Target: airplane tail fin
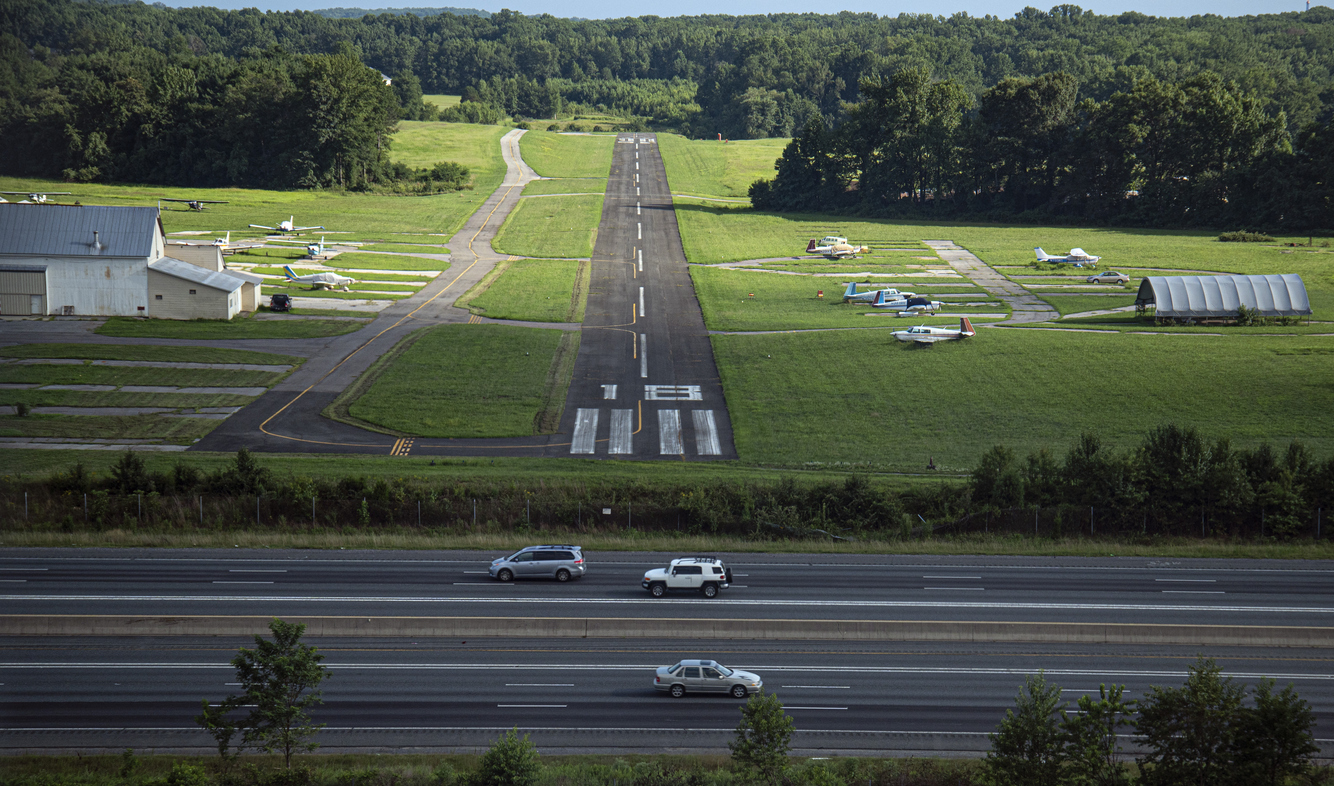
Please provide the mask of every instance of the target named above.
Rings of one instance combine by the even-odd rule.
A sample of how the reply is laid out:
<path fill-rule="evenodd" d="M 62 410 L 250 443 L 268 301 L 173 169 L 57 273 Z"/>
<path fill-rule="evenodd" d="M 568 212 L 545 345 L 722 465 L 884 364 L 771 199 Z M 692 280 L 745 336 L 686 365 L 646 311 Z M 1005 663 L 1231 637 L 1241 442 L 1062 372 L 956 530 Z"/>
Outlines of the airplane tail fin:
<path fill-rule="evenodd" d="M 811 239 L 808 243 L 806 250 L 807 253 L 814 253 L 816 249 L 817 245 L 817 241 L 815 239 Z"/>
<path fill-rule="evenodd" d="M 967 317 L 960 317 L 960 325 L 961 335 L 970 337 L 976 334 L 976 331 Z"/>
<path fill-rule="evenodd" d="M 294 280 L 297 278 L 296 275 L 289 265 L 284 265 L 283 268 L 289 280 Z"/>
<path fill-rule="evenodd" d="M 884 290 L 879 290 L 881 291 L 877 291 L 872 303 L 873 306 L 882 306 L 885 301 L 885 294 Z"/>
<path fill-rule="evenodd" d="M 1044 250 L 1040 247 L 1035 247 L 1036 256 L 1039 261 L 1044 261 L 1048 256 Z"/>
<path fill-rule="evenodd" d="M 856 296 L 857 292 L 857 282 L 850 282 L 844 294 L 844 298 L 847 299 Z"/>

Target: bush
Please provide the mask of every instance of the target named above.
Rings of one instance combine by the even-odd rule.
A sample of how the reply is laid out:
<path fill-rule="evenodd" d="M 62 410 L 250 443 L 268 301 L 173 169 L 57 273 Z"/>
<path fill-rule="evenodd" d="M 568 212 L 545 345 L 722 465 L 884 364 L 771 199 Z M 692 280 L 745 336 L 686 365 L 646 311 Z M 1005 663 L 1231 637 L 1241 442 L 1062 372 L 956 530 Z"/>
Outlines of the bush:
<path fill-rule="evenodd" d="M 479 768 L 468 780 L 469 786 L 530 786 L 536 782 L 540 774 L 541 766 L 536 748 L 526 735 L 520 738 L 515 727 L 495 742 L 482 757 Z"/>
<path fill-rule="evenodd" d="M 1217 239 L 1221 242 L 1260 242 L 1264 243 L 1275 242 L 1274 238 L 1264 234 L 1241 231 L 1222 233 Z"/>

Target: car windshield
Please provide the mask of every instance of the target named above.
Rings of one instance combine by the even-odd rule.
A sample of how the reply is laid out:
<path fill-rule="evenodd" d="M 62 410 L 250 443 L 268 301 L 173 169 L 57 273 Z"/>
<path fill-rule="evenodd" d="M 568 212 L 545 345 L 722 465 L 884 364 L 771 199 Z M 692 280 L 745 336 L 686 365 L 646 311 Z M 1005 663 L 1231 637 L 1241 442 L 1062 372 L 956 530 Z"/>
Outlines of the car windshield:
<path fill-rule="evenodd" d="M 713 666 L 723 677 L 727 677 L 732 675 L 733 671 L 730 669 L 715 662 Z"/>
<path fill-rule="evenodd" d="M 519 555 L 525 552 L 521 550 L 510 555 L 506 557 L 506 561 L 512 561 L 516 559 Z"/>

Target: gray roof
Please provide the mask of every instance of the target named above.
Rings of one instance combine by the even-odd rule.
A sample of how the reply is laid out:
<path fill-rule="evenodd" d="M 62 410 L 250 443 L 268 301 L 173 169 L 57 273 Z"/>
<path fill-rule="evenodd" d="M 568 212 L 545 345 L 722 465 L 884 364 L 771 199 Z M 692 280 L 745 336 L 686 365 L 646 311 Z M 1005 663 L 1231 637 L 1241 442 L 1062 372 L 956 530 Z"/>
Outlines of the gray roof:
<path fill-rule="evenodd" d="M 149 257 L 153 252 L 154 233 L 158 226 L 158 212 L 154 207 L 77 206 L 0 203 L 0 255 L 75 257 Z M 101 249 L 94 246 L 94 231 Z"/>
<path fill-rule="evenodd" d="M 239 277 L 227 272 L 212 271 L 189 263 L 167 257 L 163 257 L 149 264 L 148 269 L 222 291 L 233 292 L 240 288 L 245 282 Z"/>
<path fill-rule="evenodd" d="M 223 271 L 226 275 L 234 277 L 255 285 L 260 285 L 265 282 L 265 278 L 261 276 L 249 273 L 241 270 L 229 268 Z"/>
<path fill-rule="evenodd" d="M 1256 310 L 1263 316 L 1287 316 L 1308 315 L 1312 313 L 1304 283 L 1298 274 L 1198 276 L 1146 277 L 1142 281 L 1136 301 L 1136 305 L 1155 305 L 1155 316 L 1181 318 L 1236 317 L 1240 305 Z"/>

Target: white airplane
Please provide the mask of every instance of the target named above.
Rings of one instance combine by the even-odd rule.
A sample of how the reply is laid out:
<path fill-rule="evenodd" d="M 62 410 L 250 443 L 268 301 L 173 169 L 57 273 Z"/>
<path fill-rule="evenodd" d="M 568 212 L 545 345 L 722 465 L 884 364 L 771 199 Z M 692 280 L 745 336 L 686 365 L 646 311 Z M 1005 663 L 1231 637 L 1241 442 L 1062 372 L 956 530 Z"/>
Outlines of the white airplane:
<path fill-rule="evenodd" d="M 902 298 L 914 297 L 914 293 L 901 291 L 891 288 L 879 290 L 871 290 L 859 293 L 857 291 L 857 282 L 850 282 L 843 298 L 844 303 L 870 302 L 875 300 L 876 296 L 882 293 L 887 297 Z"/>
<path fill-rule="evenodd" d="M 306 243 L 306 250 L 308 255 L 313 258 L 323 255 L 325 250 L 324 238 L 322 236 L 319 242 Z M 283 243 L 298 243 L 303 241 L 279 240 L 273 240 L 268 242 Z"/>
<path fill-rule="evenodd" d="M 72 192 L 48 192 L 44 193 L 34 192 L 0 192 L 0 195 L 14 195 L 26 197 L 26 200 L 19 200 L 20 203 L 29 202 L 27 203 L 42 204 L 47 202 L 49 196 L 72 195 Z"/>
<path fill-rule="evenodd" d="M 895 310 L 901 316 L 908 316 L 916 314 L 933 312 L 939 310 L 944 304 L 939 301 L 933 301 L 925 297 L 887 297 L 881 293 L 869 304 L 873 307 Z"/>
<path fill-rule="evenodd" d="M 227 201 L 205 200 L 194 200 L 167 198 L 163 198 L 159 201 L 183 203 L 187 206 L 188 210 L 201 211 L 205 210 L 207 205 L 212 204 L 227 204 Z"/>
<path fill-rule="evenodd" d="M 350 284 L 356 283 L 354 278 L 342 276 L 335 273 L 325 271 L 301 276 L 297 275 L 290 266 L 284 266 L 287 281 L 297 283 L 308 283 L 312 285 L 312 289 L 328 289 L 340 287 L 347 291 Z"/>
<path fill-rule="evenodd" d="M 299 227 L 294 225 L 294 216 L 290 216 L 288 220 L 279 222 L 277 227 L 250 224 L 250 228 L 259 228 L 277 232 L 298 232 L 319 229 L 326 229 L 322 226 L 311 226 Z"/>
<path fill-rule="evenodd" d="M 896 331 L 891 334 L 901 342 L 908 342 L 932 344 L 943 341 L 958 340 L 975 336 L 976 332 L 967 317 L 960 319 L 960 325 L 958 329 L 923 326 L 914 327 L 904 331 Z"/>
<path fill-rule="evenodd" d="M 228 231 L 225 238 L 215 238 L 211 245 L 222 247 L 220 248 L 226 249 L 230 243 L 230 231 Z"/>
<path fill-rule="evenodd" d="M 1072 248 L 1068 255 L 1060 256 L 1049 255 L 1040 247 L 1035 247 L 1036 256 L 1039 262 L 1072 264 L 1076 267 L 1095 267 L 1101 257 L 1090 255 L 1081 248 Z"/>
<path fill-rule="evenodd" d="M 857 254 L 866 253 L 870 250 L 868 246 L 852 246 L 848 242 L 846 237 L 827 236 L 818 241 L 814 239 L 810 240 L 806 249 L 807 254 L 820 254 L 831 260 L 855 258 Z"/>

